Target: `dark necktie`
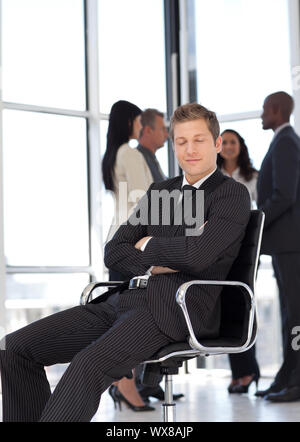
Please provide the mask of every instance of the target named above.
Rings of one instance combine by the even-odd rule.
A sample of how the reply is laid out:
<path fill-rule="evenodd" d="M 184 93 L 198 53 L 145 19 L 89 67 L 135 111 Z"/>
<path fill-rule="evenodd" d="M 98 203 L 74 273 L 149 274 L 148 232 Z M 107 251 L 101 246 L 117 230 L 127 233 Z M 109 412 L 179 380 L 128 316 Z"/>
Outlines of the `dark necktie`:
<path fill-rule="evenodd" d="M 192 215 L 195 216 L 195 212 L 194 214 L 195 208 L 195 199 L 197 188 L 193 187 L 195 186 L 188 185 L 184 185 L 182 188 L 182 208 L 184 211 L 184 202 L 186 201 L 190 203 L 188 206 L 188 209 L 192 208 Z"/>
<path fill-rule="evenodd" d="M 190 216 L 195 216 L 195 202 L 196 188 L 190 185 L 184 185 L 181 189 L 182 197 L 181 202 L 179 199 L 178 203 L 175 208 L 175 212 L 173 217 L 173 221 L 174 219 L 181 220 L 184 224 L 184 211 L 185 209 L 189 211 L 190 212 L 192 208 L 192 213 L 189 213 Z"/>
<path fill-rule="evenodd" d="M 197 189 L 193 186 L 189 185 L 185 185 L 182 187 L 183 197 L 184 198 L 188 197 L 189 198 L 190 196 L 194 196 L 196 192 Z"/>

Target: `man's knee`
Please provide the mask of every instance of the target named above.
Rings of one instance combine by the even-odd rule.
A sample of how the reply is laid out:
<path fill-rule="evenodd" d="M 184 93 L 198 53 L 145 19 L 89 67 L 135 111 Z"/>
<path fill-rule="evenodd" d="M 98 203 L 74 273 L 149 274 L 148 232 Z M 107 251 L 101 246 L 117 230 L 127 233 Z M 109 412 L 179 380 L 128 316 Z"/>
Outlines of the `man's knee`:
<path fill-rule="evenodd" d="M 1 339 L 0 344 L 0 350 L 7 351 L 21 355 L 27 354 L 28 352 L 28 344 L 30 344 L 24 335 L 20 330 L 18 330 L 9 334 L 8 334 Z"/>
<path fill-rule="evenodd" d="M 99 376 L 103 376 L 106 380 L 107 385 L 109 385 L 113 382 L 117 381 L 124 377 L 131 378 L 133 377 L 132 371 L 133 367 L 124 362 L 119 361 L 115 354 L 112 353 L 110 356 L 104 351 L 91 345 L 85 349 L 77 353 L 71 362 L 72 368 L 75 370 L 80 370 L 85 376 L 89 376 L 97 378 Z"/>

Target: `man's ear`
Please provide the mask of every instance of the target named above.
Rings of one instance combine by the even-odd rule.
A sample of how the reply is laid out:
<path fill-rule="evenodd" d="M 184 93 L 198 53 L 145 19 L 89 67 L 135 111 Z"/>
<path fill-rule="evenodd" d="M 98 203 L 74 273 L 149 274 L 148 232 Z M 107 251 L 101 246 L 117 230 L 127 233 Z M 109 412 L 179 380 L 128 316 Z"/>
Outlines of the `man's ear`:
<path fill-rule="evenodd" d="M 144 131 L 148 136 L 149 134 L 149 132 L 150 134 L 152 130 L 150 126 L 149 125 L 145 125 L 144 127 Z"/>
<path fill-rule="evenodd" d="M 223 137 L 219 136 L 216 141 L 216 149 L 217 153 L 220 153 L 222 149 L 222 138 Z"/>

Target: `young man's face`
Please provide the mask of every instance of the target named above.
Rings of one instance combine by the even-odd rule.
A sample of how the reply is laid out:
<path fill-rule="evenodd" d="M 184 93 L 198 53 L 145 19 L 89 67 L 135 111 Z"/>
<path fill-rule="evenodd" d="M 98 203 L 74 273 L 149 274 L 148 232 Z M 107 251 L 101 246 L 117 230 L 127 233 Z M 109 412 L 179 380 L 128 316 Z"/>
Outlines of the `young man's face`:
<path fill-rule="evenodd" d="M 179 164 L 185 173 L 185 174 L 187 180 L 191 185 L 215 170 L 217 155 L 222 149 L 222 138 L 219 136 L 215 143 L 212 135 L 208 128 L 206 121 L 202 118 L 197 120 L 189 121 L 175 124 L 174 129 L 174 150 Z"/>

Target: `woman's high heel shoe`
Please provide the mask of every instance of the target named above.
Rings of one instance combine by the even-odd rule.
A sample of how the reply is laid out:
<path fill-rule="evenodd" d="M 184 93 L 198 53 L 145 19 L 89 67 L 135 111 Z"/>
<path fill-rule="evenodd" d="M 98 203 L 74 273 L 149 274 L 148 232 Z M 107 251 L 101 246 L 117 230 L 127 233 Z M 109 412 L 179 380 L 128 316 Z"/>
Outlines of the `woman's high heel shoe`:
<path fill-rule="evenodd" d="M 229 385 L 227 389 L 230 394 L 233 393 L 234 393 L 234 388 L 238 385 L 238 381 L 234 379 Z"/>
<path fill-rule="evenodd" d="M 256 375 L 252 375 L 252 378 L 248 384 L 244 385 L 239 384 L 232 387 L 232 393 L 248 393 L 248 390 L 253 381 L 256 385 L 256 391 L 258 387 L 259 376 L 260 378 L 259 374 L 254 374 Z"/>
<path fill-rule="evenodd" d="M 155 408 L 151 406 L 147 405 L 139 406 L 134 405 L 123 396 L 116 386 L 112 385 L 109 389 L 109 393 L 112 398 L 112 400 L 113 398 L 115 409 L 118 403 L 119 409 L 121 412 L 121 402 L 123 402 L 132 410 L 136 412 L 151 411 L 155 410 Z"/>

